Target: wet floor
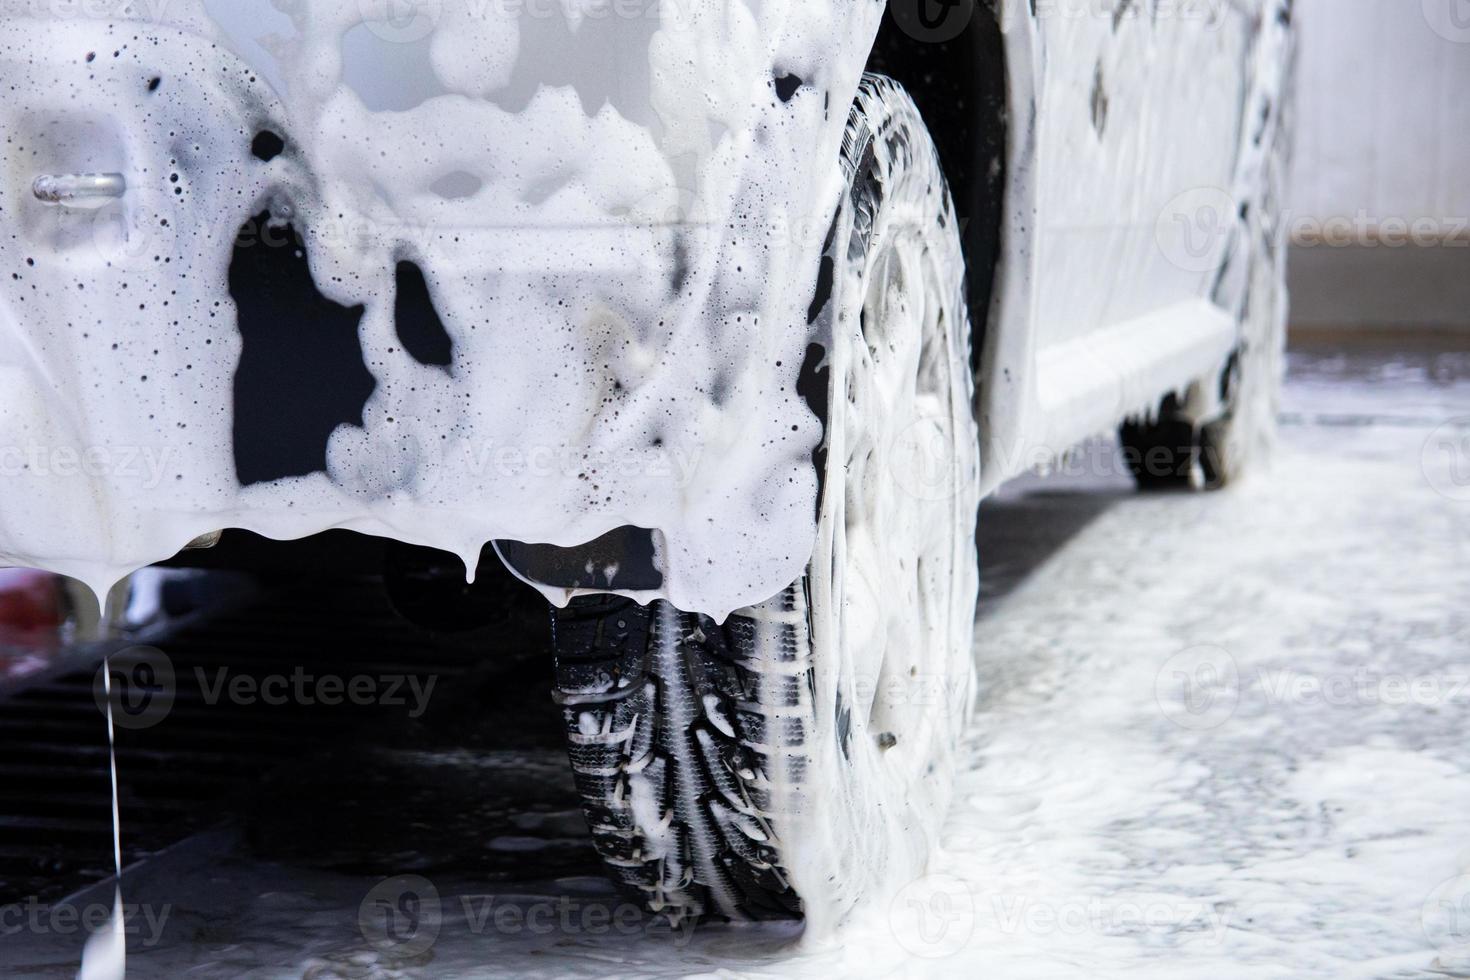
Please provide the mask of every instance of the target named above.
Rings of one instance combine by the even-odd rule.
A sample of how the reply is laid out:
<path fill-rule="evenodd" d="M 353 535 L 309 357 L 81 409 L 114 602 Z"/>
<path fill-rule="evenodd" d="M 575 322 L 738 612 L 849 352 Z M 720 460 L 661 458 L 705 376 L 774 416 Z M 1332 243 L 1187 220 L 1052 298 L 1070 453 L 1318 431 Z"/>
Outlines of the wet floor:
<path fill-rule="evenodd" d="M 1275 465 L 1222 495 L 1134 495 L 1109 445 L 1090 446 L 1064 474 L 1016 483 L 983 508 L 981 546 L 986 578 L 976 648 L 982 692 L 935 874 L 912 883 L 825 945 L 795 944 L 789 928 L 708 927 L 675 933 L 642 919 L 603 883 L 577 812 L 539 660 L 509 661 L 503 674 L 460 681 L 451 711 L 377 741 L 366 734 L 263 776 L 222 811 L 229 819 L 141 862 L 126 879 L 132 977 L 358 978 L 583 976 L 1414 977 L 1470 976 L 1470 356 L 1434 342 L 1388 349 L 1368 342 L 1309 346 L 1294 352 Z M 54 903 L 7 909 L 0 949 L 5 977 L 70 977 L 83 942 L 75 921 L 111 903 L 110 885 Z"/>

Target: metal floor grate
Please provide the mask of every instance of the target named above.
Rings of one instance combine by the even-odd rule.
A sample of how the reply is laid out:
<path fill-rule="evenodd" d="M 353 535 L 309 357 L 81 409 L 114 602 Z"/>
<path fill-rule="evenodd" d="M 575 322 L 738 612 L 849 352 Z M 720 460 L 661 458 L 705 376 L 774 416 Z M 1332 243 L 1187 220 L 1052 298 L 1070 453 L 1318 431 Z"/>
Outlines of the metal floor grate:
<path fill-rule="evenodd" d="M 150 727 L 117 729 L 117 756 L 125 864 L 131 864 L 228 816 L 269 772 L 363 737 L 391 741 L 393 731 L 431 722 L 436 712 L 466 696 L 465 675 L 493 669 L 526 630 L 491 629 L 448 637 L 433 634 L 397 616 L 378 579 L 357 579 L 260 596 L 232 608 L 196 616 L 150 640 L 173 668 L 173 707 Z M 0 906 L 33 896 L 48 902 L 112 874 L 111 823 L 105 720 L 92 691 L 104 647 L 71 653 L 72 668 L 23 682 L 0 696 Z M 298 668 L 308 678 L 370 678 L 384 696 L 393 677 L 402 677 L 399 694 L 407 703 L 326 704 L 290 696 L 285 704 L 237 703 L 218 682 L 252 685 L 269 678 L 291 677 Z M 424 689 L 433 678 L 433 695 L 423 718 L 408 717 L 414 699 L 410 676 Z"/>

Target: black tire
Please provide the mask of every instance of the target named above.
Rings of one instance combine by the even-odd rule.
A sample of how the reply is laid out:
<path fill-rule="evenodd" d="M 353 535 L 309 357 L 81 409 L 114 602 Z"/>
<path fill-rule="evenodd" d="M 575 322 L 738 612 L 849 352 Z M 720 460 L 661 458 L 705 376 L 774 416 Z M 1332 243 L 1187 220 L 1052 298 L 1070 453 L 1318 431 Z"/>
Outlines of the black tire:
<path fill-rule="evenodd" d="M 1211 425 L 1200 425 L 1181 407 L 1177 396 L 1171 394 L 1163 400 L 1154 418 L 1147 420 L 1131 420 L 1120 426 L 1120 437 L 1126 463 L 1139 489 L 1149 491 L 1217 489 L 1225 484 L 1221 448 L 1212 436 Z"/>
<path fill-rule="evenodd" d="M 766 742 L 767 715 L 740 706 L 797 708 L 801 642 L 792 634 L 785 644 L 791 689 L 773 702 L 754 647 L 756 630 L 750 618 L 736 615 L 722 627 L 708 619 L 679 612 L 663 601 L 644 606 L 618 596 L 581 597 L 556 616 L 557 699 L 566 713 L 570 759 L 593 839 L 612 876 L 651 911 L 678 922 L 716 910 L 730 917 L 746 919 L 789 918 L 800 914 L 800 901 L 782 871 L 769 826 L 746 813 L 768 813 L 772 804 L 768 792 L 738 774 L 767 771 L 768 761 L 756 746 Z M 628 775 L 643 771 L 661 809 L 677 815 L 666 829 L 640 819 L 640 801 Z M 581 731 L 588 717 L 595 719 L 594 732 Z"/>
<path fill-rule="evenodd" d="M 817 548 L 805 577 L 768 602 L 737 612 L 724 625 L 658 601 L 646 607 L 616 596 L 582 597 L 555 615 L 558 701 L 564 710 L 572 765 L 594 840 L 613 877 L 649 909 L 676 922 L 707 916 L 745 919 L 842 917 L 878 880 L 920 874 L 948 797 L 953 752 L 972 693 L 970 642 L 978 580 L 973 543 L 979 460 L 973 417 L 964 270 L 953 209 L 932 144 L 911 100 L 893 83 L 871 74 L 865 78 L 844 139 L 843 165 L 849 180 L 826 255 L 837 270 L 831 299 L 818 322 L 830 333 L 824 486 Z M 937 679 L 946 703 L 925 705 L 871 694 L 881 682 L 924 684 Z"/>

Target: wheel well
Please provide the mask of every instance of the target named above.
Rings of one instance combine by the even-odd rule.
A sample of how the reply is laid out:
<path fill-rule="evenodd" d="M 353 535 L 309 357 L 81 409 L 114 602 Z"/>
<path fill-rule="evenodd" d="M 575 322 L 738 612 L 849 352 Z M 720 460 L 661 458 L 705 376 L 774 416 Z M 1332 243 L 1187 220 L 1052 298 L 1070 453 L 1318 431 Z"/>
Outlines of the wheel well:
<path fill-rule="evenodd" d="M 929 128 L 954 200 L 966 258 L 969 306 L 973 327 L 971 365 L 978 370 L 999 259 L 1006 173 L 1007 113 L 1006 54 L 1000 21 L 993 4 L 1003 0 L 956 0 L 944 11 L 937 26 L 918 18 L 917 8 L 928 0 L 890 0 L 867 69 L 895 79 L 911 94 Z"/>

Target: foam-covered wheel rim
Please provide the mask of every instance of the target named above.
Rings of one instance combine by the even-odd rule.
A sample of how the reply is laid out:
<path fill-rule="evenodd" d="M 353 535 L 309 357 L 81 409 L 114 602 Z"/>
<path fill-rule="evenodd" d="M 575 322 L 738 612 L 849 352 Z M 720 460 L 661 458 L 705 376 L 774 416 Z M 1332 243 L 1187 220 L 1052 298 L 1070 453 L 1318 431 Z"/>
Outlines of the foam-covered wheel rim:
<path fill-rule="evenodd" d="M 826 337 L 827 412 L 818 542 L 805 577 L 768 602 L 738 612 L 722 625 L 658 602 L 646 607 L 613 596 L 581 599 L 556 615 L 557 695 L 565 713 L 573 769 L 595 842 L 613 876 L 653 911 L 677 922 L 692 917 L 840 919 L 862 899 L 921 874 L 948 801 L 956 745 L 972 696 L 971 634 L 978 583 L 973 537 L 979 479 L 963 261 L 952 205 L 932 143 L 910 98 L 886 78 L 865 77 L 842 146 L 847 187 L 827 245 L 833 285 L 817 324 Z"/>

